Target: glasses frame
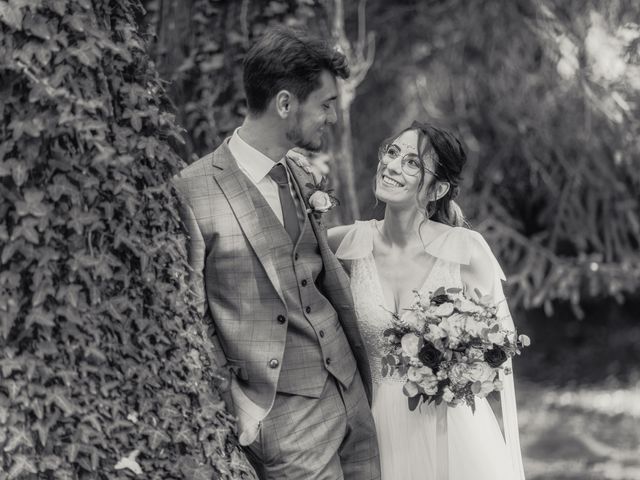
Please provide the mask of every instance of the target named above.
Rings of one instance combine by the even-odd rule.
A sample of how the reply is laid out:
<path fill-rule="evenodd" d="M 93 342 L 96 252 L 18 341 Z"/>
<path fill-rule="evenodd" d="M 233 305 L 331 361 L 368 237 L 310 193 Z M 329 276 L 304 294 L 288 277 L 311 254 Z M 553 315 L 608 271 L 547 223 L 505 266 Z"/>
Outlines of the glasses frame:
<path fill-rule="evenodd" d="M 401 168 L 404 173 L 409 176 L 415 177 L 420 173 L 421 169 L 437 178 L 436 174 L 430 169 L 424 166 L 424 161 L 416 154 L 412 153 L 406 154 L 402 156 L 398 156 L 394 158 L 389 158 L 388 150 L 392 145 L 399 149 L 399 147 L 392 143 L 388 144 L 383 144 L 378 152 L 379 161 L 382 165 L 387 166 L 390 162 L 400 158 L 401 162 Z M 406 170 L 407 157 L 411 156 L 418 159 L 422 164 L 415 173 L 411 173 Z"/>

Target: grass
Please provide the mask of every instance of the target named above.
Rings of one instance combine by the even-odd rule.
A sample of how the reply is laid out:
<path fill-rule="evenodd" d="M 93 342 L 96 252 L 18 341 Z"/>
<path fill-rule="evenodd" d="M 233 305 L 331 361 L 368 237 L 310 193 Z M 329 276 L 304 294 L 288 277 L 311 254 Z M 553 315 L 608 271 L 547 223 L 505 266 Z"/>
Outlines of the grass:
<path fill-rule="evenodd" d="M 538 312 L 530 312 L 516 316 L 520 331 L 530 335 L 534 343 L 516 362 L 516 384 L 521 442 L 525 471 L 527 480 L 640 480 L 640 324 L 639 320 L 640 304 L 637 300 L 623 305 L 608 303 L 596 303 L 587 307 L 588 316 L 581 320 L 574 318 L 568 309 L 559 309 L 551 319 Z"/>
<path fill-rule="evenodd" d="M 561 389 L 549 388 L 525 381 L 518 383 L 519 421 L 521 428 L 521 443 L 527 480 L 640 480 L 640 384 L 630 389 L 588 387 L 577 389 Z"/>

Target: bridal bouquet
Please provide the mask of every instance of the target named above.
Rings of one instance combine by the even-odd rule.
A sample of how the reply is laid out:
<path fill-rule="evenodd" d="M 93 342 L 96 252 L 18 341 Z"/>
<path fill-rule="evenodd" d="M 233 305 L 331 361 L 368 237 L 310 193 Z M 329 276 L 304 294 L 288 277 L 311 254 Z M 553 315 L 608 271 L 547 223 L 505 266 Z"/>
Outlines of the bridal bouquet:
<path fill-rule="evenodd" d="M 506 375 L 512 372 L 503 366 L 509 358 L 520 353 L 521 348 L 529 345 L 531 340 L 525 335 L 517 335 L 516 331 L 503 328 L 497 315 L 497 307 L 490 296 L 483 297 L 476 290 L 477 298 L 466 297 L 460 288 L 439 289 L 428 295 L 422 295 L 416 291 L 415 303 L 401 315 L 394 314 L 391 328 L 385 330 L 384 334 L 388 341 L 387 355 L 382 357 L 382 376 L 398 375 L 405 380 L 403 391 L 408 398 L 409 409 L 414 411 L 421 401 L 439 404 L 443 401 L 452 406 L 465 402 L 475 411 L 475 397 L 485 398 L 490 392 L 502 390 L 502 384 L 497 374 L 502 369 Z"/>

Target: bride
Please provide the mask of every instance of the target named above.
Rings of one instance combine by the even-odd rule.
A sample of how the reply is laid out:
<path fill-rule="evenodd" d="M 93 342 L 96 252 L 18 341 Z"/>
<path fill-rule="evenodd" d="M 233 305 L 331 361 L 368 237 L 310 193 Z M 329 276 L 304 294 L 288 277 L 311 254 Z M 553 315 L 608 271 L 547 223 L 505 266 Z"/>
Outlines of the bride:
<path fill-rule="evenodd" d="M 479 290 L 484 294 L 491 294 L 500 306 L 499 316 L 506 325 L 514 327 L 500 286 L 504 276 L 488 245 L 480 234 L 462 226 L 464 222 L 461 212 L 453 200 L 458 193 L 460 177 L 466 157 L 461 145 L 453 135 L 429 125 L 416 123 L 381 146 L 375 186 L 376 199 L 386 204 L 384 221 L 371 220 L 329 230 L 330 244 L 349 271 L 357 316 L 370 361 L 374 383 L 373 414 L 376 424 L 383 480 L 459 480 L 472 478 L 478 480 L 524 480 L 519 442 L 513 381 L 513 374 L 502 376 L 503 388 L 501 398 L 505 436 L 501 430 L 487 399 L 477 399 L 475 414 L 468 406 L 422 405 L 414 411 L 409 411 L 400 378 L 381 377 L 381 357 L 385 348 L 383 332 L 390 324 L 392 312 L 400 313 L 412 303 L 415 289 L 425 293 L 441 287 L 462 287 L 468 292 Z"/>

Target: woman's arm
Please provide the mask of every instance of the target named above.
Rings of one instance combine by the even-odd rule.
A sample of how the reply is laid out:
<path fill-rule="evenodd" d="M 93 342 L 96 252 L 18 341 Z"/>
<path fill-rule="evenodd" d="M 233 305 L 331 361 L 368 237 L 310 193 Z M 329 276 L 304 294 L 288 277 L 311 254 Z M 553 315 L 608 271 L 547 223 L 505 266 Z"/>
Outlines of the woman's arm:
<path fill-rule="evenodd" d="M 461 278 L 466 292 L 474 296 L 476 288 L 482 295 L 490 295 L 495 297 L 498 289 L 502 289 L 496 274 L 494 261 L 485 250 L 481 249 L 477 243 L 471 243 L 472 248 L 471 257 L 469 264 L 461 266 Z"/>

